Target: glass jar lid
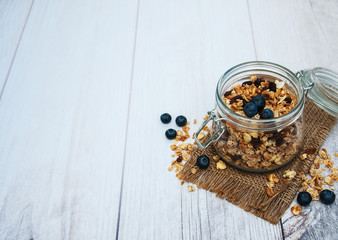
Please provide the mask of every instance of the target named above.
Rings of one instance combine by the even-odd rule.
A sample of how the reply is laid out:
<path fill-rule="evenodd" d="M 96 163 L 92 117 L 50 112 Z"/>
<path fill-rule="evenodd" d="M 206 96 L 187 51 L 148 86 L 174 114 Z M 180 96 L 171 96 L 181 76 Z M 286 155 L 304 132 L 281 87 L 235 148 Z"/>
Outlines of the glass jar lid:
<path fill-rule="evenodd" d="M 302 82 L 307 95 L 307 98 L 314 102 L 318 106 L 333 116 L 338 117 L 338 74 L 331 70 L 326 68 L 319 67 L 311 69 L 306 69 L 299 72 L 297 74 Z"/>

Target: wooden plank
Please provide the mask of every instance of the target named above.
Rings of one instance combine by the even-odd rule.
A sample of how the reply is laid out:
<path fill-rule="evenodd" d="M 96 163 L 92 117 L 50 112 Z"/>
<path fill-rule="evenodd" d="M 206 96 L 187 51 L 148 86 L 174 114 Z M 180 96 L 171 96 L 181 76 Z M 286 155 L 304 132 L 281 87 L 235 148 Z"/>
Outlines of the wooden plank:
<path fill-rule="evenodd" d="M 2 89 L 7 77 L 19 43 L 22 34 L 26 23 L 27 18 L 29 14 L 32 3 L 32 0 L 0 0 L 0 37 L 1 41 L 0 48 L 0 89 Z"/>
<path fill-rule="evenodd" d="M 85 0 L 81 1 L 50 1 L 35 0 L 2 98 L 0 112 L 0 235 L 0 239 L 109 239 L 115 238 L 119 204 L 129 96 L 137 12 L 137 1 L 102 0 L 96 1 Z"/>
<path fill-rule="evenodd" d="M 335 52 L 338 46 L 336 40 L 338 37 L 337 31 L 330 31 L 330 29 L 336 29 L 336 21 L 334 20 L 338 15 L 338 1 L 326 1 L 322 3 L 318 1 L 250 1 L 250 11 L 256 14 L 252 14 L 253 31 L 256 45 L 258 59 L 274 61 L 290 68 L 295 71 L 306 68 L 318 66 L 328 67 L 338 72 L 338 56 Z M 294 216 L 288 209 L 282 219 L 284 234 L 287 239 L 337 239 L 337 234 L 338 230 L 335 223 L 338 215 L 337 203 L 328 207 L 323 205 L 318 202 L 314 202 L 308 207 L 306 207 L 303 214 L 299 216 Z M 324 145 L 332 154 L 338 151 L 337 146 L 338 125 L 329 136 Z M 334 158 L 335 164 L 338 164 L 338 160 Z M 330 16 L 336 16 L 331 19 Z M 290 206 L 294 206 L 295 202 Z"/>
<path fill-rule="evenodd" d="M 168 125 L 163 125 L 158 118 L 162 113 L 169 112 L 173 118 L 180 114 L 186 115 L 191 122 L 195 118 L 202 119 L 206 112 L 214 107 L 214 94 L 218 78 L 229 68 L 238 63 L 254 59 L 255 57 L 246 1 L 213 1 L 212 3 L 203 1 L 140 1 L 139 18 L 137 36 L 134 74 L 131 97 L 131 103 L 124 176 L 119 229 L 119 239 L 126 239 L 282 239 L 281 225 L 272 225 L 250 214 L 204 190 L 188 193 L 186 185 L 181 187 L 173 172 L 166 171 L 171 161 L 170 142 L 164 138 L 164 131 L 170 127 L 175 128 L 174 120 Z"/>
<path fill-rule="evenodd" d="M 315 19 L 321 30 L 320 34 L 324 35 L 324 36 L 327 40 L 336 54 L 338 54 L 338 28 L 336 23 L 338 22 L 338 2 L 335 0 L 319 1 L 321 0 L 311 0 L 310 3 Z"/>
<path fill-rule="evenodd" d="M 314 15 L 310 4 L 308 0 L 296 1 L 289 0 L 285 1 L 265 1 L 260 0 L 251 2 L 249 4 L 253 22 L 253 29 L 257 52 L 258 59 L 276 62 L 294 71 L 298 71 L 301 69 L 322 66 L 338 71 L 338 64 L 337 57 L 333 51 L 332 46 L 323 33 Z M 331 25 L 336 26 L 336 22 L 332 20 Z"/>
<path fill-rule="evenodd" d="M 299 205 L 295 199 L 282 218 L 283 224 L 284 232 L 286 239 L 321 239 L 336 240 L 338 237 L 338 228 L 336 223 L 338 220 L 338 202 L 336 197 L 336 201 L 331 205 L 327 206 L 318 201 L 312 202 L 308 207 L 303 207 L 301 215 L 295 216 L 291 213 L 291 207 L 295 205 Z M 336 124 L 335 127 L 330 134 L 323 145 L 328 151 L 332 156 L 334 153 L 338 153 L 338 141 L 337 137 L 338 131 L 338 124 Z M 334 166 L 337 168 L 338 164 L 338 158 L 333 157 Z M 334 185 L 335 189 L 338 188 L 338 184 L 336 181 Z M 337 189 L 335 191 L 334 191 L 337 197 Z"/>

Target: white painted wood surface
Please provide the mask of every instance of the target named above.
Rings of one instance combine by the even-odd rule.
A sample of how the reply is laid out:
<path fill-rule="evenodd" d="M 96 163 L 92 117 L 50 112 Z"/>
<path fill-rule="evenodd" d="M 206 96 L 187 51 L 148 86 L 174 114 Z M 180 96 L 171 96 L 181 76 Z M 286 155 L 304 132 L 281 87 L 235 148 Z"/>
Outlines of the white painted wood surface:
<path fill-rule="evenodd" d="M 166 171 L 171 159 L 170 142 L 164 138 L 164 131 L 169 127 L 160 123 L 159 117 L 162 112 L 170 112 L 173 117 L 184 113 L 189 119 L 202 118 L 214 105 L 214 92 L 219 76 L 230 67 L 241 62 L 257 59 L 274 61 L 295 70 L 317 66 L 326 66 L 338 71 L 337 1 L 281 1 L 245 0 L 235 1 L 147 0 L 49 1 L 33 0 L 31 10 L 28 1 L 18 5 L 13 1 L 0 0 L 0 22 L 0 26 L 11 25 L 6 30 L 0 29 L 0 34 L 6 33 L 0 43 L 0 49 L 5 52 L 6 58 L 1 58 L 0 73 L 9 76 L 0 104 L 0 239 L 241 239 L 337 239 L 337 230 L 333 223 L 337 221 L 337 203 L 329 208 L 315 202 L 302 216 L 293 217 L 288 210 L 279 225 L 272 225 L 203 190 L 188 193 L 186 184 L 182 188 L 172 172 Z M 337 143 L 338 125 L 324 144 L 330 153 L 338 152 Z M 6 47 L 9 42 L 13 51 Z"/>
<path fill-rule="evenodd" d="M 55 1 L 35 0 L 18 49 L 1 102 L 0 145 L 0 239 L 110 239 L 115 238 L 119 205 L 130 85 L 137 11 L 137 1 Z"/>
<path fill-rule="evenodd" d="M 0 93 L 7 78 L 17 51 L 19 44 L 33 1 L 34 0 L 1 0 L 0 3 Z"/>

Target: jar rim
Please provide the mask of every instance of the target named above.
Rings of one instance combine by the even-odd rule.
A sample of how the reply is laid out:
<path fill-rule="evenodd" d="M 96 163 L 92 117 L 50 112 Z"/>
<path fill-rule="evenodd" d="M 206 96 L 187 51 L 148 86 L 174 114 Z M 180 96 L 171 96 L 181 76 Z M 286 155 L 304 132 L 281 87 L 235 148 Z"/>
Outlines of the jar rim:
<path fill-rule="evenodd" d="M 232 123 L 242 125 L 242 127 L 254 129 L 256 130 L 261 129 L 275 129 L 290 124 L 290 120 L 296 119 L 301 115 L 305 100 L 305 94 L 303 88 L 303 84 L 296 75 L 296 74 L 287 68 L 278 64 L 266 61 L 249 61 L 234 66 L 225 72 L 221 77 L 218 82 L 216 92 L 216 103 L 221 109 L 223 113 L 228 113 L 237 118 L 235 119 L 240 121 L 238 122 L 233 122 L 232 119 L 226 119 Z M 255 119 L 246 117 L 239 114 L 232 110 L 223 102 L 222 98 L 223 94 L 219 90 L 222 86 L 222 80 L 229 76 L 236 71 L 244 67 L 250 67 L 248 66 L 263 67 L 271 67 L 282 71 L 288 74 L 295 80 L 298 85 L 299 83 L 301 88 L 300 90 L 301 94 L 297 104 L 291 111 L 281 116 L 271 119 Z M 255 125 L 264 124 L 268 127 L 259 128 L 255 127 L 248 127 L 246 123 L 250 122 L 250 125 Z M 283 123 L 285 124 L 276 124 L 276 122 Z M 259 70 L 258 68 L 254 70 Z"/>

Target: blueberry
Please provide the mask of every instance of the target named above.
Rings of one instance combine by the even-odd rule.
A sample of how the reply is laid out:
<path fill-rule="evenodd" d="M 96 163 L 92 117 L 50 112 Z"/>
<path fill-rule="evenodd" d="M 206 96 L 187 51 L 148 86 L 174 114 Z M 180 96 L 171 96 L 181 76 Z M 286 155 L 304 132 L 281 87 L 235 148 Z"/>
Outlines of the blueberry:
<path fill-rule="evenodd" d="M 196 163 L 198 167 L 202 169 L 206 169 L 209 165 L 210 162 L 208 157 L 206 155 L 202 155 L 198 157 Z"/>
<path fill-rule="evenodd" d="M 171 118 L 170 114 L 166 113 L 165 113 L 161 115 L 160 118 L 162 122 L 162 123 L 167 124 L 171 121 L 172 118 Z"/>
<path fill-rule="evenodd" d="M 308 192 L 304 191 L 299 193 L 298 192 L 297 201 L 301 206 L 306 206 L 310 204 L 312 200 L 312 198 L 310 194 Z"/>
<path fill-rule="evenodd" d="M 165 133 L 166 137 L 170 140 L 175 139 L 177 134 L 176 130 L 172 129 L 168 129 Z"/>
<path fill-rule="evenodd" d="M 185 126 L 187 124 L 187 120 L 186 117 L 185 117 L 182 115 L 181 115 L 177 117 L 175 121 L 178 126 L 181 127 Z"/>
<path fill-rule="evenodd" d="M 319 196 L 321 202 L 327 205 L 328 205 L 332 204 L 335 200 L 335 196 L 334 192 L 331 191 L 326 189 L 326 190 L 321 191 L 321 192 Z"/>
<path fill-rule="evenodd" d="M 256 104 L 258 111 L 262 110 L 263 109 L 264 109 L 266 102 L 264 97 L 259 95 L 255 96 L 250 100 L 252 101 L 249 101 L 253 103 Z"/>
<path fill-rule="evenodd" d="M 258 110 L 256 104 L 255 104 L 251 102 L 250 102 L 246 104 L 244 108 L 244 112 L 246 116 L 251 117 L 255 116 L 258 112 Z"/>
<path fill-rule="evenodd" d="M 270 119 L 274 117 L 273 111 L 269 109 L 264 109 L 261 113 L 260 115 L 262 119 Z"/>
<path fill-rule="evenodd" d="M 269 82 L 269 87 L 267 88 L 271 91 L 276 92 L 276 84 L 273 82 Z"/>

